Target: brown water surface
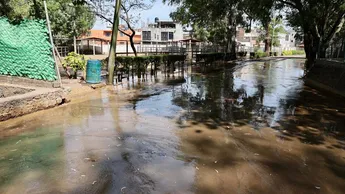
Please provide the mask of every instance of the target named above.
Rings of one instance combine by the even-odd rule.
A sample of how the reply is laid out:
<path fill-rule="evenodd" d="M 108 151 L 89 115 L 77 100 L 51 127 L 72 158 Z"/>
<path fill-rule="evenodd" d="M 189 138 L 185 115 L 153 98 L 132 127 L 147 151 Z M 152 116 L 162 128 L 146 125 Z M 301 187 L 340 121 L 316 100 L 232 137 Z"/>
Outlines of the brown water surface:
<path fill-rule="evenodd" d="M 264 62 L 251 62 L 243 64 L 234 71 L 229 69 L 207 75 L 193 74 L 184 74 L 184 82 L 179 79 L 168 78 L 150 79 L 145 82 L 124 84 L 129 91 L 125 91 L 119 87 L 103 89 L 91 95 L 82 97 L 82 101 L 0 123 L 0 193 L 137 193 L 178 194 L 199 193 L 203 194 L 220 193 L 345 193 L 345 108 L 343 99 L 305 86 L 301 78 L 304 74 L 303 61 L 293 60 Z"/>

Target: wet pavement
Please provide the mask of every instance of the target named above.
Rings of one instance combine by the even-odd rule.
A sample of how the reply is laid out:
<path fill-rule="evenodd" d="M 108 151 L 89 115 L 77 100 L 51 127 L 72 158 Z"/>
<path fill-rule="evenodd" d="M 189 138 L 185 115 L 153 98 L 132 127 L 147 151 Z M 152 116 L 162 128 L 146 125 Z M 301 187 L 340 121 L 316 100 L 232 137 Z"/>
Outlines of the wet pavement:
<path fill-rule="evenodd" d="M 149 79 L 145 82 L 124 84 L 122 88 L 106 88 L 85 97 L 81 101 L 0 123 L 0 193 L 155 193 L 159 194 L 222 193 L 345 193 L 345 102 L 341 98 L 307 87 L 301 78 L 304 74 L 303 60 L 282 60 L 264 62 L 248 62 L 233 70 L 229 69 L 205 75 L 199 74 L 184 74 L 184 77 Z"/>

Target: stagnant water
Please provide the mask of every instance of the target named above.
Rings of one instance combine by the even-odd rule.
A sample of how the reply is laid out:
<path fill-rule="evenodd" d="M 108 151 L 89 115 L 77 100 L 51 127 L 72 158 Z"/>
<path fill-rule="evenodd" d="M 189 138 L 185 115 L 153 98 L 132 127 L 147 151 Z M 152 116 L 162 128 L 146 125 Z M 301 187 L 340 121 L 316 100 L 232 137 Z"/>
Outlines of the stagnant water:
<path fill-rule="evenodd" d="M 345 108 L 343 99 L 306 86 L 301 78 L 304 74 L 303 61 L 291 60 L 281 61 L 255 62 L 246 63 L 234 71 L 230 69 L 205 75 L 197 74 L 184 74 L 185 81 L 162 78 L 140 84 L 128 85 L 132 93 L 121 91 L 117 88 L 106 88 L 97 93 L 83 97 L 84 101 L 41 112 L 0 123 L 0 193 L 134 193 L 180 194 L 197 193 L 328 193 L 345 193 Z M 135 94 L 136 98 L 129 100 Z"/>

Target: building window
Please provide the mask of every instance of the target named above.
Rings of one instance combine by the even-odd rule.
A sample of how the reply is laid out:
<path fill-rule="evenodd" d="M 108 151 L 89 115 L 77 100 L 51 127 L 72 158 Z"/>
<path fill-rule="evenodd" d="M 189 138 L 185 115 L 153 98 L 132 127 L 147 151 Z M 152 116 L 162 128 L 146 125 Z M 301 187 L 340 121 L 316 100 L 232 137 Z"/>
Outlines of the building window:
<path fill-rule="evenodd" d="M 111 36 L 111 32 L 104 32 L 104 34 L 106 37 L 110 37 Z"/>
<path fill-rule="evenodd" d="M 126 43 L 122 41 L 121 40 L 120 45 L 124 45 Z"/>
<path fill-rule="evenodd" d="M 164 41 L 168 41 L 168 32 L 161 32 L 161 40 Z"/>
<path fill-rule="evenodd" d="M 289 35 L 286 35 L 285 40 L 288 41 L 289 41 Z"/>
<path fill-rule="evenodd" d="M 174 33 L 173 32 L 169 32 L 169 40 L 173 40 L 174 38 Z"/>
<path fill-rule="evenodd" d="M 142 40 L 151 40 L 151 31 L 143 31 L 142 34 Z"/>

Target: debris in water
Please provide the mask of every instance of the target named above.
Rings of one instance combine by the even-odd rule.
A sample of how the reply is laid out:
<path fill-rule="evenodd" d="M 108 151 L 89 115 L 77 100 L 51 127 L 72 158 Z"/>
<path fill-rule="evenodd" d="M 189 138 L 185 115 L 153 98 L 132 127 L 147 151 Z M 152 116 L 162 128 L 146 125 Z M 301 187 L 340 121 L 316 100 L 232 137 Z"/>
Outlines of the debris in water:
<path fill-rule="evenodd" d="M 119 147 L 123 144 L 118 144 L 117 147 Z"/>
<path fill-rule="evenodd" d="M 87 175 L 81 175 L 81 177 L 85 177 Z"/>
<path fill-rule="evenodd" d="M 122 193 L 125 188 L 126 190 L 126 187 L 122 187 L 121 190 Z"/>
<path fill-rule="evenodd" d="M 246 136 L 251 136 L 251 134 L 249 133 L 245 133 Z"/>
<path fill-rule="evenodd" d="M 10 151 L 13 152 L 17 151 L 17 149 L 16 149 L 12 150 Z"/>
<path fill-rule="evenodd" d="M 200 169 L 198 167 L 194 167 L 198 170 Z"/>
<path fill-rule="evenodd" d="M 321 187 L 317 186 L 314 187 L 319 190 L 321 189 Z"/>
<path fill-rule="evenodd" d="M 253 155 L 258 156 L 261 154 L 256 153 Z"/>
<path fill-rule="evenodd" d="M 93 184 L 97 183 L 97 181 L 93 181 L 92 185 L 95 185 Z"/>
<path fill-rule="evenodd" d="M 213 162 L 216 163 L 217 163 L 217 161 Z"/>
<path fill-rule="evenodd" d="M 77 170 L 73 168 L 70 169 L 75 172 L 77 171 Z"/>
<path fill-rule="evenodd" d="M 216 172 L 219 173 L 218 170 L 215 169 Z"/>
<path fill-rule="evenodd" d="M 16 144 L 20 143 L 21 141 L 20 139 L 17 143 L 16 141 Z"/>

